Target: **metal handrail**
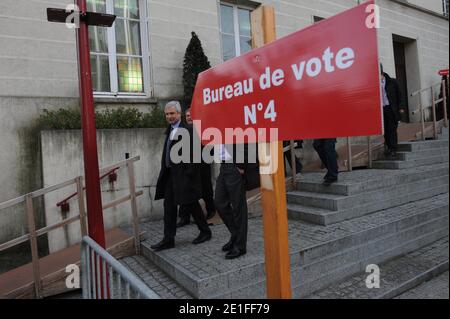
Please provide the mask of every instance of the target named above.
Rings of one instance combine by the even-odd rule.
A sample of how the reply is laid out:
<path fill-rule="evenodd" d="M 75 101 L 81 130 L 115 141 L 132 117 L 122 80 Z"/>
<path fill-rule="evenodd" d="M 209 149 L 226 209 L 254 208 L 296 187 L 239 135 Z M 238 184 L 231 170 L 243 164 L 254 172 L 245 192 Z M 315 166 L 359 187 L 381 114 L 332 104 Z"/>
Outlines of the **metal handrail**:
<path fill-rule="evenodd" d="M 420 112 L 421 124 L 421 136 L 422 140 L 426 140 L 425 131 L 425 121 L 424 110 L 425 110 L 431 107 L 432 108 L 433 126 L 433 138 L 436 139 L 438 138 L 438 133 L 436 111 L 436 104 L 442 102 L 443 104 L 444 126 L 447 127 L 449 126 L 448 121 L 447 106 L 446 89 L 446 81 L 442 80 L 441 82 L 433 84 L 429 87 L 424 88 L 414 92 L 410 95 L 411 97 L 419 95 L 419 107 L 411 113 L 416 114 L 414 113 Z M 423 106 L 422 100 L 422 93 L 431 89 L 431 105 L 427 106 Z M 435 88 L 439 83 L 443 93 L 443 98 L 436 100 L 435 93 Z"/>
<path fill-rule="evenodd" d="M 0 244 L 0 252 L 28 241 L 30 242 L 32 257 L 32 262 L 34 285 L 35 294 L 37 298 L 43 297 L 38 249 L 37 244 L 37 238 L 55 229 L 63 227 L 78 221 L 80 222 L 81 233 L 82 237 L 87 235 L 87 217 L 85 209 L 84 191 L 82 185 L 82 175 L 67 181 L 38 190 L 7 201 L 0 204 L 0 211 L 22 203 L 26 204 L 27 223 L 29 231 L 28 233 L 4 243 Z M 36 229 L 33 203 L 33 199 L 42 196 L 59 189 L 69 186 L 76 183 L 78 199 L 79 214 L 70 218 L 63 219 L 62 221 L 47 226 L 40 229 Z M 134 162 L 140 160 L 140 156 L 137 156 L 109 166 L 100 170 L 101 174 L 114 168 L 126 167 L 128 172 L 128 178 L 130 194 L 103 205 L 102 209 L 105 210 L 116 206 L 130 200 L 133 221 L 134 239 L 136 254 L 140 255 L 140 234 L 136 198 L 142 195 L 143 191 L 136 191 L 135 187 Z"/>
<path fill-rule="evenodd" d="M 135 299 L 160 299 L 160 297 L 141 280 L 111 255 L 103 248 L 96 243 L 93 239 L 88 236 L 83 236 L 81 244 L 81 263 L 82 291 L 83 299 L 131 299 L 132 296 Z M 123 294 L 123 287 L 125 291 Z"/>
<path fill-rule="evenodd" d="M 74 198 L 78 193 L 79 192 L 74 192 L 74 193 L 65 198 L 56 204 L 57 207 L 63 206 L 62 205 L 67 203 L 70 199 Z M 106 177 L 111 175 L 115 173 L 121 167 L 115 167 L 115 168 L 102 175 L 99 179 L 102 180 Z M 83 190 L 87 189 L 85 188 L 87 187 L 83 187 Z"/>
<path fill-rule="evenodd" d="M 420 89 L 411 93 L 411 97 L 413 97 L 426 91 L 433 87 L 438 86 L 436 85 L 441 85 L 442 81 L 438 82 L 437 82 L 428 87 Z"/>

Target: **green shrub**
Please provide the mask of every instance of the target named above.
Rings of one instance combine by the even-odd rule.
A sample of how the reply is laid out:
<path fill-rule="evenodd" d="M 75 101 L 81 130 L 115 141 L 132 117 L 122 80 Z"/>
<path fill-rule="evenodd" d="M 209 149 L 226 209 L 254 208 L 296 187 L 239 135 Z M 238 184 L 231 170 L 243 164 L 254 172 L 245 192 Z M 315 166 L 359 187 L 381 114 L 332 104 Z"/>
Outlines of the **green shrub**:
<path fill-rule="evenodd" d="M 144 114 L 142 118 L 142 127 L 146 128 L 149 127 L 162 128 L 167 126 L 167 123 L 165 119 L 165 115 L 164 111 L 159 108 L 155 107 L 156 108 L 153 108 L 152 112 Z"/>
<path fill-rule="evenodd" d="M 50 111 L 45 109 L 43 114 L 39 117 L 39 127 L 42 129 L 56 130 L 57 129 L 81 129 L 81 115 L 79 109 L 60 109 L 56 111 Z"/>
<path fill-rule="evenodd" d="M 158 128 L 165 127 L 167 124 L 165 120 L 164 112 L 160 109 L 156 107 L 149 113 L 144 114 L 135 108 L 126 108 L 122 107 L 114 110 L 108 109 L 96 112 L 96 125 L 97 129 L 120 129 L 143 128 Z M 76 109 L 61 109 L 54 111 L 44 110 L 44 112 L 39 119 L 39 126 L 41 130 L 58 130 L 81 129 L 81 116 L 80 111 L 77 107 Z"/>
<path fill-rule="evenodd" d="M 141 127 L 142 119 L 142 113 L 135 109 L 130 109 L 120 108 L 116 110 L 105 109 L 107 110 L 100 112 L 96 112 L 96 127 L 100 129 L 106 129 L 129 128 L 137 128 Z"/>

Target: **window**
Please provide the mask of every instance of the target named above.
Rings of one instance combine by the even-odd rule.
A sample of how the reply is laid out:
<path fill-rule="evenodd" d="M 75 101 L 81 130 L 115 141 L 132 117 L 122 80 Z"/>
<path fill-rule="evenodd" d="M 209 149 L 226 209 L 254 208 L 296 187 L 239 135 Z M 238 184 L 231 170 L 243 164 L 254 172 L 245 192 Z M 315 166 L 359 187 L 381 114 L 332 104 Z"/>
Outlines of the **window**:
<path fill-rule="evenodd" d="M 220 21 L 222 45 L 222 56 L 224 61 L 226 61 L 237 56 L 244 54 L 252 49 L 251 44 L 252 40 L 251 29 L 251 9 L 237 5 L 235 5 L 224 3 L 220 3 Z"/>
<path fill-rule="evenodd" d="M 146 20 L 144 7 L 145 5 L 145 0 L 87 0 L 88 10 L 93 11 L 117 15 L 114 25 L 110 28 L 91 26 L 89 29 L 89 35 L 91 55 L 91 63 L 93 87 L 96 96 L 103 95 L 115 95 L 128 96 L 144 95 L 149 91 L 145 88 L 149 83 L 149 72 L 148 61 L 144 58 L 146 55 L 145 44 L 145 38 L 146 24 L 142 21 Z"/>
<path fill-rule="evenodd" d="M 444 16 L 447 16 L 448 18 L 449 14 L 449 0 L 445 0 L 441 1 L 443 2 L 443 12 Z"/>

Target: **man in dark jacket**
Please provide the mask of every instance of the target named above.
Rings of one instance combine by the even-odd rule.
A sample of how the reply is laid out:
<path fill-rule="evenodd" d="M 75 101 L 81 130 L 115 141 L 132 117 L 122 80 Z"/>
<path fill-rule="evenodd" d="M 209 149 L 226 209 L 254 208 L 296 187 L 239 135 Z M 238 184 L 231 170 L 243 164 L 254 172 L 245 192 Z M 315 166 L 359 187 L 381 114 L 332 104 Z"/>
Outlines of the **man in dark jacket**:
<path fill-rule="evenodd" d="M 391 78 L 388 74 L 383 71 L 383 67 L 381 64 L 381 84 L 383 108 L 383 112 L 386 150 L 385 154 L 391 158 L 395 158 L 398 144 L 398 134 L 397 136 L 398 122 L 400 121 L 401 115 L 404 111 L 401 106 L 403 105 L 403 101 L 399 86 L 396 80 Z"/>
<path fill-rule="evenodd" d="M 199 170 L 199 165 L 193 163 L 193 135 L 192 128 L 185 124 L 181 120 L 181 108 L 180 103 L 176 101 L 172 101 L 167 104 L 165 108 L 166 119 L 170 125 L 167 130 L 167 136 L 165 141 L 161 164 L 161 168 L 156 189 L 155 200 L 164 199 L 164 237 L 162 241 L 150 247 L 156 251 L 174 247 L 174 240 L 176 233 L 177 209 L 178 205 L 183 205 L 186 209 L 190 211 L 200 231 L 199 235 L 193 242 L 193 244 L 199 244 L 211 239 L 211 232 L 198 202 L 202 194 L 201 180 Z M 176 145 L 179 150 L 178 154 L 182 159 L 177 163 L 173 161 L 171 150 Z M 186 159 L 182 156 L 185 149 L 190 152 Z M 183 148 L 183 143 L 189 143 L 187 147 Z"/>
<path fill-rule="evenodd" d="M 252 145 L 255 156 L 249 156 L 249 145 L 221 145 L 219 155 L 221 162 L 220 172 L 216 183 L 215 204 L 219 214 L 231 235 L 230 241 L 222 247 L 222 251 L 227 252 L 225 259 L 235 259 L 246 253 L 247 236 L 248 228 L 248 212 L 246 194 L 245 192 L 259 187 L 259 165 L 257 161 L 257 152 L 256 145 Z"/>

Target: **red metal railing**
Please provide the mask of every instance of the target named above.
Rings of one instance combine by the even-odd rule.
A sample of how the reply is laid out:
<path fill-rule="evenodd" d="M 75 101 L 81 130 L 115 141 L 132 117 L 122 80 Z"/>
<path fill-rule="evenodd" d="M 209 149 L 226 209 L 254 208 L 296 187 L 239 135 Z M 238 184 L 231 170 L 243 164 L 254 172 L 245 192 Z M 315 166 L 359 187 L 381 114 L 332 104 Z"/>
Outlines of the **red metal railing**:
<path fill-rule="evenodd" d="M 74 192 L 74 193 L 70 195 L 66 198 L 57 203 L 56 206 L 61 208 L 62 212 L 67 212 L 69 208 L 67 205 L 68 205 L 68 201 L 76 196 L 77 196 L 78 192 Z M 112 176 L 117 177 L 117 175 L 115 172 L 121 168 L 119 167 L 115 167 L 115 168 L 100 176 L 100 180 L 104 179 L 105 177 Z M 86 188 L 87 187 L 83 187 L 83 192 Z"/>

